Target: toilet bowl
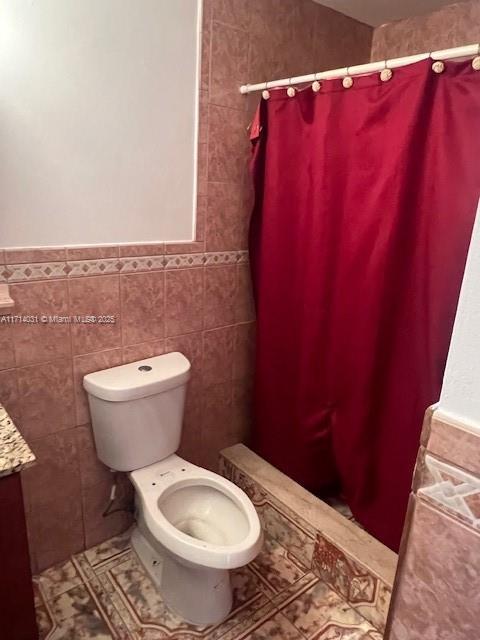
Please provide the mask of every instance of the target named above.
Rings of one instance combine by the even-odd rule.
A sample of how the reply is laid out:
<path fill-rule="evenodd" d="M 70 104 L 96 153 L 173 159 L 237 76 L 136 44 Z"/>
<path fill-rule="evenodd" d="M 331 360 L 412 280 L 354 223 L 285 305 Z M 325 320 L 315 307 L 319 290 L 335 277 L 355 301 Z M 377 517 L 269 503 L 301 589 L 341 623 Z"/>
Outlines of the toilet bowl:
<path fill-rule="evenodd" d="M 225 478 L 189 463 L 173 454 L 168 459 L 130 473 L 131 480 L 136 490 L 138 531 L 132 537 L 132 545 L 152 578 L 160 586 L 166 605 L 192 624 L 210 624 L 223 620 L 231 610 L 232 597 L 228 570 L 243 566 L 255 558 L 262 546 L 262 535 L 258 516 L 251 502 L 244 492 Z"/>
<path fill-rule="evenodd" d="M 231 611 L 232 599 L 229 570 L 243 566 L 254 559 L 262 546 L 262 533 L 258 516 L 249 498 L 240 488 L 217 474 L 192 464 L 176 455 L 180 442 L 186 387 L 189 378 L 190 362 L 180 353 L 171 353 L 86 375 L 83 380 L 88 396 L 97 455 L 111 469 L 128 472 L 135 491 L 137 525 L 132 534 L 132 545 L 143 565 L 160 590 L 167 605 L 188 622 L 199 625 L 218 623 Z"/>

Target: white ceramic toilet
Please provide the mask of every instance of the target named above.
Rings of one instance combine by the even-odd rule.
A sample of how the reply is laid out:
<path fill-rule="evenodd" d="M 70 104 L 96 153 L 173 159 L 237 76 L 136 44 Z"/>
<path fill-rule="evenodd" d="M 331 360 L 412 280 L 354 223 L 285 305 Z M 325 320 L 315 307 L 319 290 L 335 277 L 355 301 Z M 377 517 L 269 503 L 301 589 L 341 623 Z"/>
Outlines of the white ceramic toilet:
<path fill-rule="evenodd" d="M 128 472 L 136 491 L 137 525 L 132 534 L 132 545 L 149 574 L 159 587 L 168 606 L 186 620 L 194 624 L 212 624 L 220 621 L 227 616 L 233 603 L 228 570 L 245 565 L 256 557 L 262 545 L 262 534 L 258 516 L 248 496 L 238 487 L 223 477 L 187 462 L 175 454 L 179 447 L 187 383 L 190 372 L 190 362 L 181 353 L 175 352 L 85 375 L 83 383 L 88 395 L 97 453 L 101 461 L 111 469 Z"/>

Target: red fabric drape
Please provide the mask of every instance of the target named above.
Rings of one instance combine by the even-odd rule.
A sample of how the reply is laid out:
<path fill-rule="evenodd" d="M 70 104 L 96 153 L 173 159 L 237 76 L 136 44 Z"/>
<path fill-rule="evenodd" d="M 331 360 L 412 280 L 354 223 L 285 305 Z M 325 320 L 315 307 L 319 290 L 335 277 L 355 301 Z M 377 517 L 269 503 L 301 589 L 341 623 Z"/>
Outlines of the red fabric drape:
<path fill-rule="evenodd" d="M 443 74 L 434 73 L 429 60 L 396 70 L 390 82 L 381 82 L 378 75 L 356 78 L 352 89 L 343 88 L 340 80 L 325 82 L 317 95 L 309 88 L 289 99 L 284 90 L 272 91 L 270 99 L 261 101 L 253 161 L 256 198 L 251 224 L 250 249 L 257 313 L 257 337 L 254 446 L 261 455 L 314 493 L 340 488 L 358 521 L 392 549 L 398 547 L 425 408 L 438 400 L 459 291 L 480 188 L 480 73 L 473 70 L 470 62 L 447 62 Z"/>

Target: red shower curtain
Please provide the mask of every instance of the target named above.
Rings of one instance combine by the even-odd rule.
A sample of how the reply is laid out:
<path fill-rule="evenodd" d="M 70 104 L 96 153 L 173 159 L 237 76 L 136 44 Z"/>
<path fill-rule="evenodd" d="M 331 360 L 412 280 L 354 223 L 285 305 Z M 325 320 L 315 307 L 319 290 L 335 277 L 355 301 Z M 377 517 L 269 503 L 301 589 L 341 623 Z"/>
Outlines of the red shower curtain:
<path fill-rule="evenodd" d="M 250 234 L 250 250 L 257 310 L 257 344 L 255 398 L 255 450 L 315 494 L 341 490 L 358 521 L 393 550 L 398 547 L 425 408 L 438 399 L 474 216 L 480 191 L 480 72 L 474 71 L 470 62 L 446 62 L 444 73 L 434 73 L 431 59 L 395 70 L 390 81 L 382 82 L 377 74 L 355 78 L 353 87 L 344 89 L 340 80 L 324 82 L 318 94 L 307 88 L 290 99 L 284 90 L 271 91 L 269 100 L 262 100 L 252 131 L 254 141 L 253 172 L 256 195 Z"/>

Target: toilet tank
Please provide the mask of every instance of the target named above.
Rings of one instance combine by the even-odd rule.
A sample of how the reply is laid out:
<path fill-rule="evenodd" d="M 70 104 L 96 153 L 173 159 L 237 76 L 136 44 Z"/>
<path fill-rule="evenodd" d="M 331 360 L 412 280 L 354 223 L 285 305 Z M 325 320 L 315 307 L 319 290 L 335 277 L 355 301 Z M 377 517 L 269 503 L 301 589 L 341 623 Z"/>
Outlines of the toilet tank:
<path fill-rule="evenodd" d="M 83 385 L 88 395 L 94 437 L 98 457 L 106 466 L 119 471 L 131 471 L 154 463 L 166 458 L 177 451 L 180 441 L 187 383 L 190 375 L 190 361 L 180 352 L 174 352 L 88 374 L 83 378 Z"/>

